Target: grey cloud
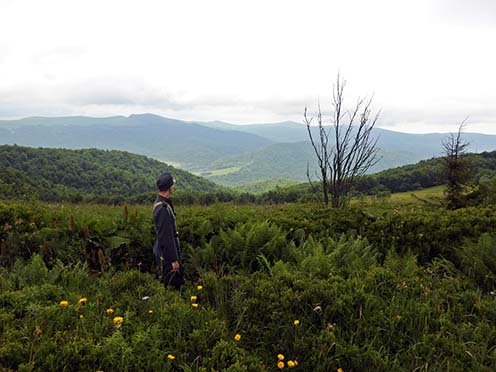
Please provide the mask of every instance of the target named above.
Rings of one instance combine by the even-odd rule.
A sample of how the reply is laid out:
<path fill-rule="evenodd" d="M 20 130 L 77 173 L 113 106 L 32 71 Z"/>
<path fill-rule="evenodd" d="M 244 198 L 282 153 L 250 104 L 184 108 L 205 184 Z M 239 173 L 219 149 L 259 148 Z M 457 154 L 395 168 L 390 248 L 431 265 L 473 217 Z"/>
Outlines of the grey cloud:
<path fill-rule="evenodd" d="M 467 104 L 458 104 L 457 106 L 440 108 L 438 107 L 419 107 L 407 108 L 372 105 L 372 116 L 381 110 L 377 125 L 384 128 L 392 128 L 401 123 L 413 123 L 411 124 L 420 123 L 438 129 L 440 125 L 454 128 L 467 118 L 467 123 L 469 131 L 471 125 L 477 126 L 482 123 L 486 124 L 493 123 L 496 127 L 496 106 L 490 107 L 491 106 L 483 107 Z M 286 108 L 283 103 L 273 105 L 282 111 L 276 111 L 283 116 L 300 123 L 303 119 L 303 106 L 300 102 L 297 101 L 293 102 L 288 102 Z M 333 114 L 328 104 L 321 103 L 321 107 L 324 123 L 331 123 Z M 308 113 L 310 117 L 316 117 L 318 108 L 316 101 L 314 104 L 308 105 Z"/>
<path fill-rule="evenodd" d="M 194 118 L 201 121 L 214 120 L 228 120 L 232 118 L 247 118 L 252 122 L 267 122 L 267 116 L 281 121 L 288 120 L 302 122 L 304 108 L 308 107 L 310 116 L 316 116 L 319 99 L 314 97 L 255 100 L 240 99 L 234 96 L 208 95 L 194 99 L 188 99 L 172 94 L 165 88 L 154 86 L 138 78 L 108 77 L 88 79 L 58 86 L 52 84 L 44 87 L 30 86 L 18 86 L 15 91 L 0 91 L 0 118 L 43 115 L 47 116 L 76 115 L 126 114 L 136 112 L 148 112 L 165 113 L 171 117 L 184 118 Z M 454 102 L 449 106 L 405 107 L 381 106 L 373 102 L 373 112 L 382 109 L 378 125 L 385 128 L 392 128 L 400 123 L 421 123 L 439 127 L 440 124 L 453 127 L 460 123 L 468 116 L 468 124 L 488 123 L 496 123 L 496 106 L 488 102 L 483 103 L 473 102 Z M 332 114 L 329 101 L 320 100 L 325 123 L 330 123 Z M 58 94 L 51 96 L 52 90 Z"/>
<path fill-rule="evenodd" d="M 87 79 L 64 87 L 63 99 L 68 103 L 74 105 L 129 105 L 152 106 L 162 106 L 165 108 L 171 108 L 180 109 L 180 104 L 173 99 L 171 95 L 162 89 L 146 85 L 141 79 L 125 79 L 113 77 L 102 77 Z"/>
<path fill-rule="evenodd" d="M 496 122 L 496 108 L 476 108 L 468 106 L 459 106 L 459 107 L 447 109 L 428 108 L 410 109 L 392 108 L 390 109 L 386 108 L 381 112 L 382 120 L 385 124 L 397 122 L 423 122 L 429 124 L 435 124 L 444 123 L 450 125 L 460 123 L 467 118 L 469 122 Z"/>

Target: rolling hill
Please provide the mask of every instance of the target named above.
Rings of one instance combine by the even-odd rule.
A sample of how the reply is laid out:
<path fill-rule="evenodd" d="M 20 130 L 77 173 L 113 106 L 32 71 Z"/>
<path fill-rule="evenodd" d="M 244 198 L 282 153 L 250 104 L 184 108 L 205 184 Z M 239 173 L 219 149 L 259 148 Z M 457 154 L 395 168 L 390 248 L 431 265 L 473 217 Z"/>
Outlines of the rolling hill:
<path fill-rule="evenodd" d="M 218 130 L 196 124 L 162 117 L 150 114 L 103 118 L 75 117 L 45 118 L 29 118 L 11 121 L 0 121 L 0 144 L 15 144 L 24 146 L 74 149 L 91 148 L 124 150 L 154 158 L 188 170 L 196 170 L 203 169 L 219 158 L 256 150 L 272 143 L 270 140 L 244 132 Z"/>
<path fill-rule="evenodd" d="M 15 144 L 27 146 L 79 149 L 84 148 L 114 149 L 127 151 L 151 157 L 225 185 L 229 185 L 283 178 L 301 182 L 306 180 L 307 163 L 314 174 L 315 156 L 308 140 L 308 135 L 304 125 L 292 122 L 266 124 L 236 125 L 220 122 L 186 122 L 148 114 L 104 118 L 74 117 L 50 118 L 30 118 L 0 122 L 0 144 Z M 374 134 L 379 137 L 378 145 L 382 159 L 370 172 L 375 172 L 440 156 L 442 152 L 442 140 L 447 134 L 407 134 L 376 128 Z M 496 136 L 471 133 L 465 133 L 464 138 L 471 143 L 469 152 L 496 151 Z"/>
<path fill-rule="evenodd" d="M 411 164 L 395 168 L 382 171 L 364 178 L 357 187 L 360 192 L 369 193 L 375 190 L 388 190 L 394 193 L 399 192 L 413 191 L 417 190 L 441 185 L 445 183 L 443 172 L 443 158 L 434 158 L 427 160 L 423 160 L 415 164 Z M 473 181 L 476 182 L 483 178 L 491 178 L 496 176 L 496 151 L 491 152 L 473 153 L 462 155 L 470 161 Z"/>
<path fill-rule="evenodd" d="M 229 126 L 228 124 L 215 122 L 208 124 L 230 130 L 237 129 L 261 136 L 266 136 L 276 143 L 267 146 L 252 152 L 236 156 L 226 157 L 213 163 L 212 167 L 216 169 L 226 169 L 226 172 L 220 172 L 202 173 L 205 177 L 221 184 L 232 185 L 247 182 L 260 181 L 272 178 L 284 178 L 299 181 L 306 181 L 307 163 L 310 168 L 310 175 L 314 175 L 316 168 L 315 154 L 308 140 L 308 134 L 304 125 L 291 122 L 278 123 L 274 124 Z M 414 163 L 442 155 L 442 141 L 446 134 L 411 134 L 394 132 L 375 127 L 373 136 L 378 137 L 379 154 L 381 159 L 375 166 L 370 169 L 369 173 L 375 173 L 383 170 Z M 470 143 L 469 152 L 479 152 L 496 150 L 496 136 L 473 133 L 466 133 L 462 136 Z"/>
<path fill-rule="evenodd" d="M 177 189 L 184 193 L 205 192 L 216 192 L 224 189 L 209 181 L 185 171 L 147 157 L 116 150 L 111 151 L 92 149 L 76 150 L 35 148 L 0 145 L 0 197 L 7 198 L 25 197 L 50 201 L 78 201 L 82 200 L 107 202 L 127 200 L 138 197 L 143 194 L 155 193 L 156 189 L 155 182 L 157 176 L 161 173 L 167 171 L 172 172 L 177 182 Z"/>
<path fill-rule="evenodd" d="M 373 174 L 367 175 L 359 180 L 355 188 L 356 193 L 363 194 L 385 196 L 395 193 L 394 200 L 402 199 L 409 200 L 424 196 L 428 197 L 441 195 L 444 188 L 445 180 L 443 175 L 442 158 L 434 158 L 423 160 L 417 163 L 386 170 Z M 278 203 L 300 201 L 318 201 L 320 194 L 320 183 L 314 183 L 314 190 L 307 181 L 299 184 L 279 187 L 266 188 L 265 192 L 257 197 L 263 202 Z M 476 184 L 486 185 L 485 198 L 490 187 L 496 187 L 496 151 L 462 155 L 468 159 L 472 169 L 472 181 Z M 250 184 L 245 184 L 245 190 L 249 190 Z M 411 194 L 414 190 L 417 196 L 412 198 Z M 476 193 L 471 196 L 475 198 L 481 196 Z M 421 189 L 425 191 L 418 193 Z"/>

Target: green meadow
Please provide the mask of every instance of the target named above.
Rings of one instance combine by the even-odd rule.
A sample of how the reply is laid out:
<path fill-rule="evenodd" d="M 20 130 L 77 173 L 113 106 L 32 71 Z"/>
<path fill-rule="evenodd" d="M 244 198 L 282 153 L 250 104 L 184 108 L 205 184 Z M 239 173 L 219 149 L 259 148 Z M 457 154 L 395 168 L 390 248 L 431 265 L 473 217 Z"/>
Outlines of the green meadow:
<path fill-rule="evenodd" d="M 496 369 L 496 300 L 494 295 L 496 280 L 496 210 L 490 206 L 447 211 L 420 200 L 442 196 L 442 187 L 410 193 L 353 202 L 347 210 L 326 209 L 317 204 L 240 205 L 219 203 L 209 206 L 178 206 L 178 223 L 187 282 L 180 292 L 162 286 L 156 278 L 151 248 L 154 237 L 150 206 L 116 206 L 27 202 L 0 202 L 0 371 L 272 371 L 291 369 L 297 371 L 426 371 L 492 371 Z"/>

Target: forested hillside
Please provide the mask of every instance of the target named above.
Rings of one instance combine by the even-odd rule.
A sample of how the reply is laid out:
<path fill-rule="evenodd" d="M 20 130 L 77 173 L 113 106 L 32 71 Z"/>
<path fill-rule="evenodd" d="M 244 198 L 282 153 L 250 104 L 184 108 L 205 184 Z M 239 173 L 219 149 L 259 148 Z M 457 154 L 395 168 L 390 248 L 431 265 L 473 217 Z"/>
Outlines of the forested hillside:
<path fill-rule="evenodd" d="M 155 179 L 162 172 L 169 171 L 173 173 L 176 179 L 178 188 L 183 192 L 213 192 L 221 190 L 218 186 L 211 182 L 187 172 L 173 167 L 167 164 L 143 156 L 116 150 L 111 151 L 92 149 L 75 150 L 34 148 L 15 146 L 0 146 L 0 198 L 33 198 L 49 201 L 85 201 L 116 202 L 133 197 L 138 199 L 140 195 L 155 192 Z"/>
<path fill-rule="evenodd" d="M 443 158 L 433 158 L 433 159 L 421 161 L 417 163 L 396 168 L 385 170 L 373 175 L 364 178 L 358 187 L 358 191 L 366 193 L 372 193 L 377 191 L 386 190 L 393 192 L 398 192 L 411 191 L 441 185 L 445 183 L 443 172 Z M 496 176 L 496 151 L 477 154 L 465 154 L 466 158 L 469 159 L 472 170 L 473 181 L 477 182 L 483 177 L 491 178 Z"/>
<path fill-rule="evenodd" d="M 110 151 L 93 149 L 77 150 L 31 148 L 17 146 L 0 146 L 0 199 L 38 199 L 46 201 L 90 202 L 113 203 L 147 203 L 151 201 L 155 192 L 155 180 L 157 175 L 164 171 L 171 171 L 178 180 L 175 197 L 179 203 L 188 204 L 194 203 L 209 204 L 216 201 L 271 203 L 302 201 L 315 201 L 319 198 L 312 191 L 308 182 L 291 185 L 291 181 L 253 183 L 241 187 L 230 189 L 215 184 L 203 178 L 144 156 L 114 150 Z M 387 170 L 363 178 L 356 187 L 356 192 L 363 194 L 376 194 L 384 192 L 399 192 L 414 191 L 444 184 L 442 158 L 435 158 L 414 164 Z M 471 160 L 474 182 L 493 178 L 496 174 L 496 151 L 465 155 Z"/>
<path fill-rule="evenodd" d="M 355 195 L 360 194 L 374 195 L 388 193 L 410 192 L 441 185 L 446 183 L 443 173 L 443 158 L 433 158 L 431 159 L 418 162 L 418 163 L 390 169 L 374 174 L 365 176 L 359 180 L 355 188 Z M 259 196 L 259 200 L 266 202 L 316 201 L 320 192 L 317 176 L 313 176 L 314 184 L 314 191 L 308 182 L 282 187 L 278 187 L 268 191 Z M 464 155 L 470 162 L 473 183 L 485 186 L 488 182 L 493 183 L 496 178 L 496 151 L 491 152 L 485 152 L 478 154 L 468 154 Z M 472 197 L 477 198 L 478 190 Z"/>

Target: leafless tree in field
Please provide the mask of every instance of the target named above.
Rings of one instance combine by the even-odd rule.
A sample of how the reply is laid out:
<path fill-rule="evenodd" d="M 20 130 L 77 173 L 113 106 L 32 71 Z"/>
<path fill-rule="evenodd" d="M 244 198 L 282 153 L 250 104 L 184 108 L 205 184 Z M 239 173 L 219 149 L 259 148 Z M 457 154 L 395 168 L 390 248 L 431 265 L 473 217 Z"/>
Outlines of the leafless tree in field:
<path fill-rule="evenodd" d="M 367 170 L 379 161 L 377 142 L 371 135 L 379 116 L 379 112 L 371 118 L 371 107 L 372 99 L 359 98 L 351 110 L 347 111 L 343 106 L 346 81 L 342 81 L 338 73 L 336 82 L 333 87 L 333 96 L 331 104 L 333 112 L 331 124 L 326 126 L 323 121 L 321 108 L 319 103 L 316 126 L 317 136 L 312 131 L 312 124 L 313 118 L 308 116 L 306 107 L 304 113 L 304 121 L 306 125 L 310 141 L 313 147 L 317 159 L 318 175 L 323 196 L 323 202 L 327 207 L 330 198 L 332 208 L 338 208 L 347 204 L 347 197 L 357 179 L 365 174 Z M 307 177 L 312 185 L 308 167 L 307 168 Z"/>
<path fill-rule="evenodd" d="M 444 156 L 444 173 L 447 184 L 445 195 L 448 209 L 457 209 L 463 207 L 465 204 L 464 192 L 471 178 L 472 172 L 471 165 L 467 159 L 468 158 L 463 157 L 469 144 L 470 143 L 462 139 L 462 133 L 465 127 L 466 120 L 464 120 L 459 127 L 457 134 L 452 133 L 442 141 L 445 158 Z"/>

